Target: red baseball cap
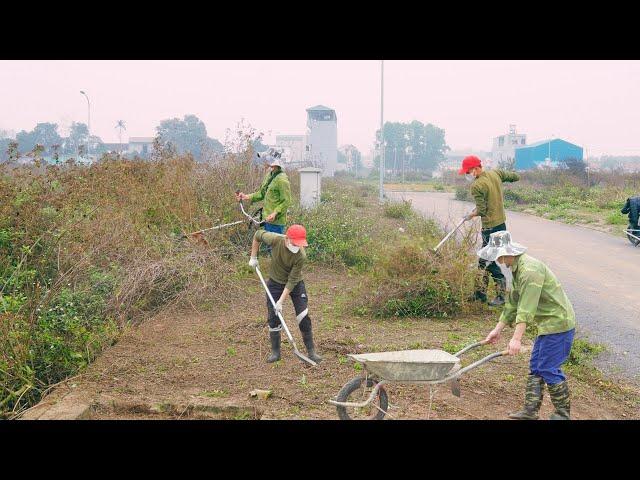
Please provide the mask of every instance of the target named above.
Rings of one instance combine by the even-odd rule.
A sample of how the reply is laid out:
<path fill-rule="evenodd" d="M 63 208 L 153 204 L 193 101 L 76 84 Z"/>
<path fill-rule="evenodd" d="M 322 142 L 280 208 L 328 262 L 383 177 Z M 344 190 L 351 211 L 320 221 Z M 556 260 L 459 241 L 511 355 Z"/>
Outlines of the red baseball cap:
<path fill-rule="evenodd" d="M 481 160 L 476 156 L 468 156 L 463 159 L 462 166 L 458 173 L 461 175 L 468 173 L 468 171 L 472 168 L 481 166 Z"/>
<path fill-rule="evenodd" d="M 304 247 L 308 246 L 306 239 L 306 229 L 302 225 L 296 224 L 289 227 L 286 232 L 286 235 L 295 246 Z"/>

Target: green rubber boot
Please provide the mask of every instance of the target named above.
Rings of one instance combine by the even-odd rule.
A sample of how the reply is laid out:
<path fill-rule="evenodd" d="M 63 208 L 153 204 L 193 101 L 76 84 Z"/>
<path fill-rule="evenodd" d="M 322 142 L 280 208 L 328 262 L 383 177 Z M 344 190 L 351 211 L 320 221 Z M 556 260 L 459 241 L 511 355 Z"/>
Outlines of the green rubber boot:
<path fill-rule="evenodd" d="M 522 410 L 508 414 L 508 417 L 512 419 L 523 420 L 538 420 L 538 412 L 542 403 L 544 391 L 544 381 L 541 377 L 534 375 L 529 375 L 527 379 L 524 408 Z"/>
<path fill-rule="evenodd" d="M 279 330 L 277 331 L 271 331 L 269 332 L 271 343 L 272 352 L 271 353 L 267 360 L 267 363 L 272 363 L 276 361 L 280 360 L 281 354 L 280 348 L 281 346 L 281 331 Z"/>
<path fill-rule="evenodd" d="M 555 385 L 548 385 L 549 394 L 552 402 L 555 408 L 555 412 L 548 418 L 551 420 L 570 420 L 570 395 L 567 380 Z"/>
<path fill-rule="evenodd" d="M 308 358 L 312 360 L 317 363 L 319 363 L 322 361 L 322 357 L 316 353 L 311 329 L 305 331 L 301 331 L 303 339 L 304 344 L 307 350 Z"/>

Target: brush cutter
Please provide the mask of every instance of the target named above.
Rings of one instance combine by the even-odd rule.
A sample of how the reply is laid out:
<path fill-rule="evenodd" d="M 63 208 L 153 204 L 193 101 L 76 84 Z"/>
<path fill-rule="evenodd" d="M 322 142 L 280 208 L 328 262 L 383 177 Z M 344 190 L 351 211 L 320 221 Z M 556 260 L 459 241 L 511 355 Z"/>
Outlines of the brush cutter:
<path fill-rule="evenodd" d="M 274 310 L 278 316 L 284 329 L 289 341 L 292 345 L 294 350 L 294 354 L 299 358 L 305 362 L 313 366 L 317 366 L 317 363 L 312 360 L 303 354 L 299 351 L 295 342 L 286 324 L 282 315 L 276 308 L 276 304 L 260 271 L 259 267 L 256 267 L 255 269 L 267 294 L 270 301 Z"/>
<path fill-rule="evenodd" d="M 187 234 L 183 234 L 181 238 L 185 239 L 189 237 L 195 237 L 204 242 L 207 243 L 202 234 L 205 232 L 220 229 L 227 227 L 244 223 L 245 219 L 233 222 L 219 225 L 201 230 Z M 260 210 L 252 216 L 247 213 L 244 208 L 242 202 L 239 202 L 241 211 L 244 216 L 248 218 L 251 222 L 258 226 L 261 226 L 266 222 L 257 220 L 256 218 L 259 214 Z"/>
<path fill-rule="evenodd" d="M 449 232 L 433 250 L 432 249 L 433 253 L 437 253 L 438 249 L 459 229 L 466 220 L 466 217 L 463 217 L 453 230 Z"/>

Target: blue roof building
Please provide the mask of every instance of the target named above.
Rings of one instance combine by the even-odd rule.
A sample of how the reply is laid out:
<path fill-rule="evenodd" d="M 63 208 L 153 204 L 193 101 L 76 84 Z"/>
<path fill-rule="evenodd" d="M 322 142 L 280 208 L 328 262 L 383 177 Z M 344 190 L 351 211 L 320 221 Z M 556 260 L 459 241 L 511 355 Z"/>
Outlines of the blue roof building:
<path fill-rule="evenodd" d="M 552 165 L 556 166 L 560 163 L 568 159 L 573 158 L 583 160 L 583 148 L 579 146 L 561 139 L 557 139 L 545 140 L 524 146 L 515 149 L 515 170 L 527 170 L 536 168 L 541 164 L 545 164 L 548 157 Z"/>

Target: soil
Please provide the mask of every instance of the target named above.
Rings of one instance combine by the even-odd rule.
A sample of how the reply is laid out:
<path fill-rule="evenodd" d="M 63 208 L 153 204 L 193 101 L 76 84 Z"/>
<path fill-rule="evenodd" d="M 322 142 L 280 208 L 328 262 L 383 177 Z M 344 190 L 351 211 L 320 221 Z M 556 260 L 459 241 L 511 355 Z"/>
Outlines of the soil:
<path fill-rule="evenodd" d="M 258 279 L 251 277 L 244 279 L 247 295 L 234 302 L 234 309 L 223 308 L 207 311 L 181 310 L 166 311 L 143 323 L 124 332 L 118 343 L 108 349 L 79 377 L 75 377 L 51 395 L 61 395 L 73 389 L 74 395 L 91 406 L 86 419 L 338 419 L 336 408 L 328 403 L 348 380 L 362 373 L 346 354 L 418 348 L 444 348 L 446 344 L 464 345 L 481 339 L 495 324 L 497 314 L 484 306 L 464 318 L 443 320 L 419 319 L 379 319 L 355 316 L 340 302 L 351 296 L 359 279 L 344 272 L 313 267 L 305 276 L 310 301 L 309 306 L 317 349 L 324 359 L 318 367 L 307 366 L 297 359 L 283 333 L 282 360 L 274 364 L 264 362 L 270 350 L 266 320 L 265 296 Z M 528 356 L 524 354 L 513 357 L 502 357 L 461 376 L 461 398 L 454 397 L 445 384 L 434 391 L 432 407 L 429 411 L 429 388 L 425 386 L 394 384 L 386 386 L 391 406 L 386 419 L 505 419 L 508 412 L 520 408 L 523 398 Z M 576 419 L 640 419 L 638 404 L 640 392 L 629 387 L 624 395 L 616 394 L 595 381 L 591 383 L 569 376 L 572 395 L 572 416 Z M 462 357 L 463 366 L 495 350 L 505 349 L 508 333 L 497 346 L 481 348 Z M 304 349 L 290 302 L 285 305 L 284 315 L 299 347 Z M 272 390 L 268 399 L 249 396 L 253 389 Z M 546 419 L 553 409 L 546 395 L 540 416 Z"/>

